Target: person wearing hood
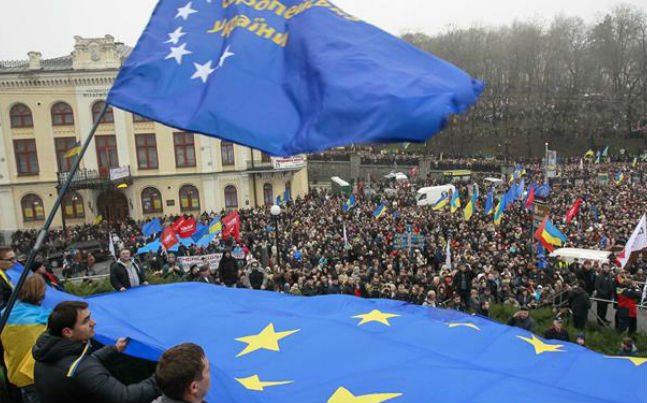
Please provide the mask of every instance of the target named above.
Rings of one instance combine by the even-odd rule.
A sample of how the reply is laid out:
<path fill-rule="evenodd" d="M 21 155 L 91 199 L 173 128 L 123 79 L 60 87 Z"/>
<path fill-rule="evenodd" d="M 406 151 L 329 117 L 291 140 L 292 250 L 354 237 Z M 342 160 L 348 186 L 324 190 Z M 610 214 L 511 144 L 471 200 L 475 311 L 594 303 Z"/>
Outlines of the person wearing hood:
<path fill-rule="evenodd" d="M 87 303 L 82 301 L 65 301 L 58 304 L 49 316 L 48 320 L 47 331 L 41 334 L 33 347 L 32 352 L 35 361 L 34 376 L 36 388 L 43 402 L 51 403 L 112 402 L 132 403 L 149 402 L 161 394 L 153 377 L 132 385 L 125 385 L 115 378 L 105 366 L 107 361 L 116 354 L 123 352 L 127 344 L 127 339 L 119 339 L 115 346 L 106 346 L 96 351 L 92 351 L 91 340 L 96 322 L 91 318 Z"/>
<path fill-rule="evenodd" d="M 219 263 L 218 271 L 221 279 L 222 283 L 228 287 L 234 286 L 238 280 L 238 269 L 237 264 L 235 260 L 231 255 L 231 251 L 225 251 Z"/>
<path fill-rule="evenodd" d="M 587 320 L 588 312 L 591 306 L 589 295 L 577 282 L 569 290 L 568 298 L 569 302 L 569 306 L 573 314 L 573 325 L 577 330 L 582 331 L 584 330 Z"/>
<path fill-rule="evenodd" d="M 257 290 L 262 289 L 266 289 L 268 279 L 268 275 L 260 265 L 258 261 L 252 260 L 249 265 L 247 272 L 247 276 L 249 283 L 249 287 Z"/>

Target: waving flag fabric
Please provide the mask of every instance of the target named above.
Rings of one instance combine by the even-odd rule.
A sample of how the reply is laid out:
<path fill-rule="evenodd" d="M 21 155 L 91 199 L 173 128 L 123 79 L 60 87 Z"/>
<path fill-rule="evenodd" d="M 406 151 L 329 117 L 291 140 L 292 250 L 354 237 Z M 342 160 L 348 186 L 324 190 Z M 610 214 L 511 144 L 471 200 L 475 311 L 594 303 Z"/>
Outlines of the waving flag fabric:
<path fill-rule="evenodd" d="M 458 189 L 456 189 L 452 194 L 450 205 L 450 209 L 451 213 L 453 213 L 457 211 L 461 206 L 460 198 Z"/>
<path fill-rule="evenodd" d="M 494 204 L 494 194 L 495 190 L 493 186 L 492 188 L 488 193 L 486 201 L 485 214 L 488 215 L 492 213 Z"/>
<path fill-rule="evenodd" d="M 525 207 L 526 209 L 530 209 L 531 208 L 534 201 L 535 195 L 535 183 L 532 183 L 528 191 L 527 196 L 525 203 Z"/>
<path fill-rule="evenodd" d="M 499 225 L 501 221 L 505 209 L 506 199 L 506 195 L 504 194 L 499 201 L 496 208 L 494 215 L 494 223 L 495 225 Z"/>
<path fill-rule="evenodd" d="M 376 219 L 379 219 L 386 211 L 386 205 L 383 201 L 374 212 L 373 214 Z"/>
<path fill-rule="evenodd" d="M 159 218 L 156 218 L 142 225 L 142 234 L 146 237 L 148 237 L 158 232 L 161 232 L 163 229 L 161 222 Z"/>
<path fill-rule="evenodd" d="M 168 347 L 190 341 L 202 345 L 211 363 L 211 389 L 205 400 L 211 402 L 243 403 L 364 402 L 412 403 L 429 402 L 529 402 L 644 403 L 647 391 L 645 358 L 609 358 L 572 343 L 542 339 L 524 330 L 499 324 L 488 319 L 455 311 L 424 307 L 393 300 L 366 299 L 340 295 L 306 298 L 271 292 L 229 288 L 199 283 L 180 283 L 167 285 L 138 287 L 122 293 L 109 293 L 87 298 L 96 326 L 96 339 L 103 343 L 114 343 L 119 336 L 132 338 L 125 353 L 155 361 Z M 48 288 L 45 307 L 49 308 L 62 299 L 78 299 Z M 13 270 L 9 273 L 16 279 L 18 272 Z"/>
<path fill-rule="evenodd" d="M 449 202 L 449 193 L 445 191 L 444 190 L 441 194 L 441 195 L 437 201 L 432 204 L 432 209 L 435 210 L 442 210 Z"/>
<path fill-rule="evenodd" d="M 450 115 L 463 112 L 476 101 L 484 85 L 456 67 L 352 16 L 325 0 L 235 0 L 195 1 L 161 0 L 131 55 L 124 64 L 107 99 L 109 104 L 183 130 L 210 135 L 265 151 L 274 155 L 295 155 L 343 145 L 379 142 L 422 142 L 445 126 Z"/>
<path fill-rule="evenodd" d="M 634 254 L 647 249 L 647 223 L 646 216 L 644 213 L 638 224 L 632 233 L 623 250 L 617 255 L 616 260 L 617 265 L 621 268 L 624 268 L 632 256 Z"/>
<path fill-rule="evenodd" d="M 537 239 L 544 247 L 546 249 L 552 252 L 555 246 L 561 247 L 568 239 L 562 232 L 557 229 L 548 217 L 548 214 L 546 216 L 534 234 L 535 239 Z"/>
<path fill-rule="evenodd" d="M 576 200 L 569 210 L 567 211 L 566 218 L 567 223 L 571 223 L 573 219 L 577 214 L 580 206 L 583 201 L 581 197 L 576 199 Z"/>

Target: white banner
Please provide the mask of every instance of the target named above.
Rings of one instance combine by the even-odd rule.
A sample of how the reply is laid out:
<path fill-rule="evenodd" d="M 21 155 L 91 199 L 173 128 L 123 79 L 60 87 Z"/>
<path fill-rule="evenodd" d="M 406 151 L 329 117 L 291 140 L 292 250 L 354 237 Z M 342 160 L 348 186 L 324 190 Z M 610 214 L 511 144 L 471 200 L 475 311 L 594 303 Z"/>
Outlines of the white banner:
<path fill-rule="evenodd" d="M 617 255 L 617 260 L 621 268 L 624 268 L 630 258 L 632 253 L 640 251 L 647 248 L 647 224 L 646 217 L 647 216 L 643 215 L 638 225 L 635 229 L 628 241 L 624 249 L 621 253 Z"/>
<path fill-rule="evenodd" d="M 299 169 L 305 167 L 306 163 L 305 158 L 295 157 L 290 158 L 280 158 L 272 160 L 274 170 L 275 169 Z"/>
<path fill-rule="evenodd" d="M 111 168 L 110 171 L 110 179 L 111 181 L 115 181 L 120 179 L 129 177 L 130 175 L 129 167 L 120 167 L 116 168 Z"/>
<path fill-rule="evenodd" d="M 178 262 L 182 267 L 183 271 L 188 272 L 191 266 L 195 264 L 199 265 L 205 264 L 205 263 L 209 265 L 210 269 L 214 271 L 218 269 L 219 263 L 222 257 L 223 253 L 216 253 L 212 254 L 197 256 L 180 256 L 177 258 Z M 244 259 L 245 255 L 243 249 L 238 248 L 232 252 L 232 257 L 235 259 Z"/>

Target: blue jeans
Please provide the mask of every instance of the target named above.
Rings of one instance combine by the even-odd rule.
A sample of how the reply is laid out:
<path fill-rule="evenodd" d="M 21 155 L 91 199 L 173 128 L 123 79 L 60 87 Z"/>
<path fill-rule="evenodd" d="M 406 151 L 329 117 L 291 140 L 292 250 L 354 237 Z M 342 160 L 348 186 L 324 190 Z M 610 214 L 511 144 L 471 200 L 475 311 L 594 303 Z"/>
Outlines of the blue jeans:
<path fill-rule="evenodd" d="M 41 401 L 40 397 L 36 388 L 35 385 L 29 385 L 22 388 L 20 388 L 21 392 L 22 398 L 23 403 L 40 403 Z"/>

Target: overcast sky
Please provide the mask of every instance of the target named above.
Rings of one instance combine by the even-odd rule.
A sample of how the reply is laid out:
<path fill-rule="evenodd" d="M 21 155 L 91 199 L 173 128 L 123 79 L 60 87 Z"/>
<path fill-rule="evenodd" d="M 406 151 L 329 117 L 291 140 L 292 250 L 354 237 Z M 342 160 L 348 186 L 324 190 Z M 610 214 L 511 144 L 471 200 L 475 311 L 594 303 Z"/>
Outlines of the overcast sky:
<path fill-rule="evenodd" d="M 89 37 L 111 34 L 119 41 L 133 46 L 149 18 L 157 0 L 4 0 L 0 10 L 3 16 L 0 25 L 0 60 L 13 59 L 27 59 L 26 53 L 31 50 L 40 51 L 45 58 L 67 55 L 73 50 L 73 35 Z M 475 23 L 491 26 L 511 23 L 514 19 L 549 21 L 556 14 L 581 17 L 591 22 L 621 2 L 617 0 L 388 0 L 335 0 L 335 4 L 350 13 L 385 30 L 397 35 L 407 31 L 418 30 L 431 34 L 441 31 L 450 24 L 462 27 Z M 647 0 L 624 0 L 623 3 L 633 5 L 647 11 Z"/>

